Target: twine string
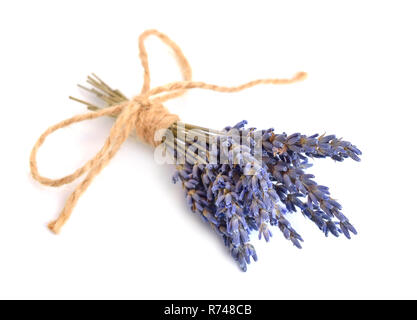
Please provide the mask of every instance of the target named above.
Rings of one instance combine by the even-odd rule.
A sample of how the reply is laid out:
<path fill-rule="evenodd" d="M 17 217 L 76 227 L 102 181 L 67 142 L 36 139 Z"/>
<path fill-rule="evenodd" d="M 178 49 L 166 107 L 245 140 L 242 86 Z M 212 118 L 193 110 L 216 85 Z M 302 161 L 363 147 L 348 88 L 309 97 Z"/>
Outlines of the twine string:
<path fill-rule="evenodd" d="M 139 138 L 149 144 L 154 146 L 158 144 L 154 139 L 155 132 L 160 129 L 166 129 L 179 120 L 178 116 L 169 112 L 161 103 L 180 96 L 190 89 L 196 88 L 222 92 L 237 92 L 261 84 L 287 84 L 302 80 L 306 77 L 306 73 L 300 72 L 288 79 L 261 79 L 248 82 L 238 86 L 230 87 L 192 81 L 192 71 L 188 61 L 179 46 L 164 34 L 156 30 L 147 30 L 139 36 L 139 56 L 144 72 L 144 78 L 141 93 L 129 101 L 96 111 L 78 115 L 62 121 L 48 128 L 37 140 L 31 152 L 30 159 L 30 168 L 32 177 L 43 185 L 55 187 L 70 183 L 85 174 L 84 180 L 78 184 L 67 200 L 58 218 L 48 224 L 48 229 L 57 234 L 68 219 L 79 199 L 102 169 L 108 164 L 134 129 Z M 47 137 L 57 130 L 78 122 L 95 119 L 104 116 L 117 116 L 117 117 L 104 144 L 94 157 L 72 173 L 61 178 L 53 179 L 40 175 L 37 163 L 37 153 Z M 184 81 L 177 81 L 151 89 L 148 56 L 144 43 L 146 38 L 152 35 L 156 36 L 169 47 L 173 50 L 178 62 Z"/>

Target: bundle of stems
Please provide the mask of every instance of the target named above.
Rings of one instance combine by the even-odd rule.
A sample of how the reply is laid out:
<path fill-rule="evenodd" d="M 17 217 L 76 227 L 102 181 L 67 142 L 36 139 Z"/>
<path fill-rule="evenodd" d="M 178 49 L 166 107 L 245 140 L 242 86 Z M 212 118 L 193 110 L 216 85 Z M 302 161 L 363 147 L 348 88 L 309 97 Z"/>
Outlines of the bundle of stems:
<path fill-rule="evenodd" d="M 169 151 L 175 159 L 181 156 L 189 162 L 194 163 L 206 164 L 208 162 L 207 145 L 198 142 L 205 141 L 209 141 L 210 138 L 223 136 L 226 132 L 211 129 L 191 124 L 180 122 L 174 122 L 168 129 L 172 134 L 164 135 L 163 142 Z M 78 84 L 78 87 L 94 95 L 105 106 L 100 106 L 84 100 L 71 96 L 69 97 L 70 99 L 80 103 L 86 105 L 88 110 L 93 111 L 97 111 L 103 108 L 109 107 L 123 103 L 129 100 L 120 90 L 112 88 L 94 73 L 93 73 L 87 77 L 87 83 L 92 86 L 91 88 Z M 193 144 L 197 152 L 187 152 L 190 143 L 186 138 L 192 129 L 192 136 L 199 136 L 203 139 L 196 139 Z M 200 157 L 204 154 L 204 158 Z"/>

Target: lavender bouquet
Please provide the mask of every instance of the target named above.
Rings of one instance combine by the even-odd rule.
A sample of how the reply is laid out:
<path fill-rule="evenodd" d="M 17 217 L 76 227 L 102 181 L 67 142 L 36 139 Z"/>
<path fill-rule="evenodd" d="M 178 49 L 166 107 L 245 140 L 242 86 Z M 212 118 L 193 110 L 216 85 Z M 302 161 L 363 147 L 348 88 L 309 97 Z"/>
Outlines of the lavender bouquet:
<path fill-rule="evenodd" d="M 314 223 L 326 236 L 343 234 L 348 238 L 357 231 L 341 211 L 342 207 L 330 194 L 329 188 L 314 181 L 315 176 L 304 171 L 311 166 L 310 158 L 329 158 L 340 162 L 347 158 L 360 161 L 361 152 L 356 146 L 333 135 L 312 135 L 277 133 L 272 129 L 260 130 L 246 127 L 247 121 L 242 121 L 233 126 L 229 126 L 220 131 L 180 122 L 173 123 L 161 136 L 163 142 L 160 146 L 176 166 L 173 181 L 181 184 L 184 190 L 187 204 L 191 210 L 201 216 L 223 239 L 225 245 L 242 270 L 246 271 L 251 259 L 257 260 L 255 248 L 250 242 L 250 233 L 255 232 L 268 242 L 272 235 L 271 229 L 275 226 L 280 230 L 286 239 L 291 241 L 294 246 L 301 248 L 302 237 L 291 226 L 285 215 L 290 212 L 299 212 Z M 129 100 L 118 90 L 114 90 L 93 74 L 87 81 L 93 88 L 81 87 L 91 92 L 105 104 L 104 108 L 120 104 Z M 97 105 L 72 97 L 70 98 L 87 105 L 88 109 L 96 111 L 102 109 Z"/>

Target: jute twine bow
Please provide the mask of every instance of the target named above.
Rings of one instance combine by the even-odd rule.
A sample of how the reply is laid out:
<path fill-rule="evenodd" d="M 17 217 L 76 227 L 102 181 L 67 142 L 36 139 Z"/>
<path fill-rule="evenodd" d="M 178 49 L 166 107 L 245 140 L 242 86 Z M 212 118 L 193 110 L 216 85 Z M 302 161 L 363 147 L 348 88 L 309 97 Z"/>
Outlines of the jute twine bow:
<path fill-rule="evenodd" d="M 155 146 L 159 143 L 154 141 L 154 135 L 157 130 L 169 128 L 172 124 L 179 120 L 178 116 L 171 113 L 161 104 L 165 101 L 181 96 L 186 90 L 195 88 L 206 89 L 221 92 L 237 92 L 261 84 L 288 84 L 305 79 L 307 73 L 299 72 L 289 79 L 259 79 L 234 87 L 228 87 L 192 81 L 192 72 L 189 63 L 178 45 L 164 34 L 156 30 L 147 30 L 139 36 L 139 57 L 144 70 L 144 80 L 141 92 L 130 101 L 96 111 L 78 115 L 60 122 L 48 128 L 39 138 L 32 149 L 30 157 L 30 167 L 33 178 L 44 185 L 55 187 L 70 183 L 86 173 L 85 178 L 75 189 L 66 201 L 65 205 L 58 218 L 48 224 L 49 229 L 56 234 L 60 232 L 61 228 L 69 218 L 79 198 L 87 189 L 93 180 L 110 161 L 118 151 L 134 128 L 138 137 L 150 145 Z M 36 157 L 38 150 L 44 142 L 47 136 L 57 130 L 78 122 L 95 119 L 104 116 L 118 116 L 103 146 L 96 155 L 73 173 L 58 179 L 52 179 L 39 174 Z M 144 44 L 145 39 L 151 35 L 156 36 L 173 50 L 180 66 L 184 81 L 177 81 L 151 89 L 148 56 Z"/>

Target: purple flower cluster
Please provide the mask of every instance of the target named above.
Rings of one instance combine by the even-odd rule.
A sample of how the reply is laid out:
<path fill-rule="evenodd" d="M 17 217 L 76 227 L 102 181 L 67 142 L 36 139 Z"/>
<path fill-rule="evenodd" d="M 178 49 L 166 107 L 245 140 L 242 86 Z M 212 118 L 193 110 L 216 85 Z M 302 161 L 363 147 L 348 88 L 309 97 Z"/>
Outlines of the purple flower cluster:
<path fill-rule="evenodd" d="M 296 212 L 298 208 L 304 216 L 313 221 L 326 236 L 330 233 L 336 236 L 342 233 L 349 239 L 351 233 L 356 234 L 356 230 L 341 212 L 341 205 L 331 197 L 328 188 L 316 183 L 312 174 L 305 173 L 305 169 L 313 166 L 308 161 L 308 157 L 321 158 L 328 157 L 340 162 L 349 157 L 359 162 L 360 150 L 347 141 L 341 140 L 332 135 L 321 135 L 306 136 L 298 133 L 290 135 L 284 134 L 275 134 L 273 129 L 258 131 L 253 128 L 245 128 L 246 120 L 232 127 L 225 128 L 220 135 L 216 135 L 215 154 L 219 163 L 199 163 L 194 157 L 187 157 L 185 164 L 178 164 L 173 178 L 174 182 L 180 181 L 185 191 L 187 203 L 191 210 L 199 214 L 223 239 L 232 256 L 244 272 L 251 260 L 258 260 L 255 249 L 248 239 L 252 231 L 257 231 L 259 239 L 264 238 L 267 242 L 272 235 L 270 226 L 278 226 L 286 239 L 290 240 L 296 247 L 301 248 L 302 238 L 291 226 L 285 216 L 289 212 Z M 257 134 L 261 137 L 260 142 L 253 138 Z M 227 163 L 220 162 L 221 157 L 227 159 Z M 177 151 L 171 148 L 175 157 Z M 202 150 L 201 146 L 194 150 Z M 205 152 L 203 158 L 208 159 Z"/>

